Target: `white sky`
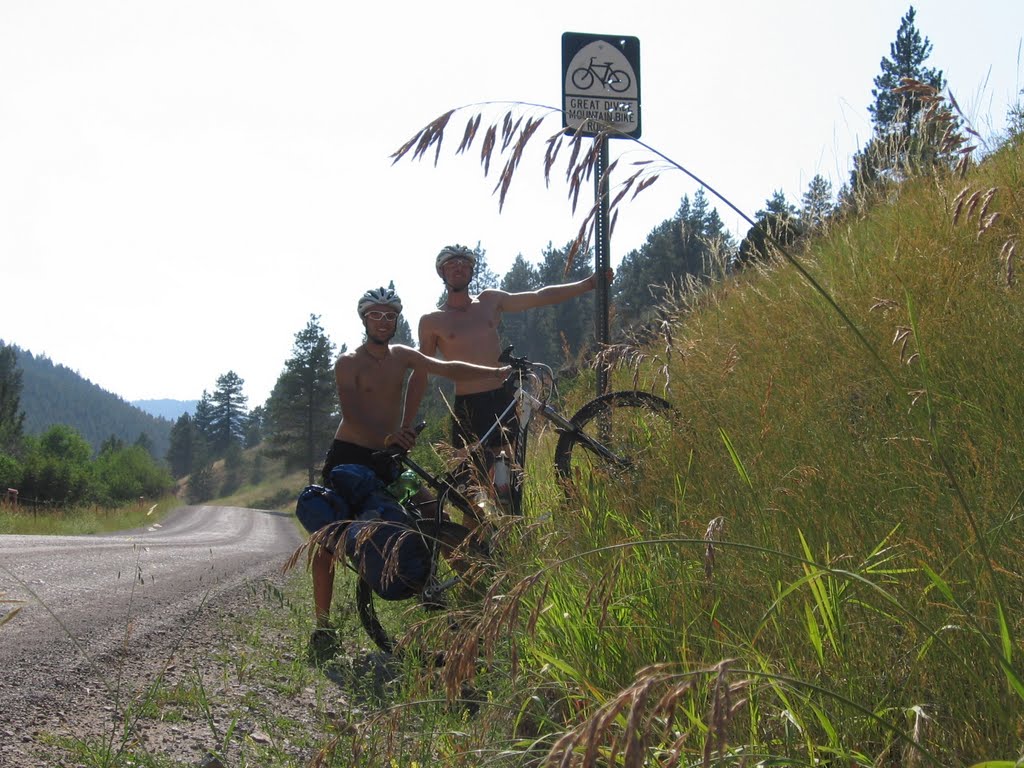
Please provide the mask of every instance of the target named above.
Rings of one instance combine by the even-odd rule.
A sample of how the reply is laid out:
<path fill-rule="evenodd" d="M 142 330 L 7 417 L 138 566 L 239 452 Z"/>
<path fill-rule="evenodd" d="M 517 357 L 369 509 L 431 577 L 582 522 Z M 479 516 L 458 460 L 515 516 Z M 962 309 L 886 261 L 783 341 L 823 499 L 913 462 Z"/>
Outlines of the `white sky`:
<path fill-rule="evenodd" d="M 870 90 L 909 3 L 874 0 L 854 2 L 721 0 L 713 3 L 586 0 L 364 4 L 303 0 L 0 0 L 0 339 L 69 367 L 124 399 L 196 399 L 230 369 L 244 378 L 250 407 L 264 403 L 311 312 L 337 345 L 361 343 L 356 301 L 366 289 L 395 281 L 412 328 L 441 293 L 432 258 L 446 242 L 482 243 L 494 271 L 503 275 L 518 252 L 535 264 L 548 241 L 563 246 L 578 230 L 560 183 L 542 187 L 541 144 L 561 123 L 551 116 L 537 134 L 500 216 L 493 191 L 500 166 L 485 180 L 476 158 L 453 155 L 470 112 L 452 119 L 438 168 L 427 162 L 391 164 L 388 156 L 421 127 L 449 108 L 487 101 L 522 101 L 558 106 L 561 98 L 561 34 L 566 31 L 635 36 L 640 39 L 643 141 L 691 169 L 751 216 L 777 188 L 795 204 L 816 172 L 830 178 L 836 191 L 848 177 L 851 155 L 870 134 Z M 1017 0 L 922 0 L 916 4 L 918 29 L 934 44 L 927 65 L 942 69 L 956 98 L 984 137 L 1003 130 L 1007 108 L 1024 85 L 1021 55 L 1024 3 Z M 676 172 L 664 176 L 621 213 L 611 244 L 613 266 L 697 188 Z M 747 226 L 712 197 L 728 228 L 741 235 Z M 611 156 L 641 159 L 629 142 L 615 140 Z"/>

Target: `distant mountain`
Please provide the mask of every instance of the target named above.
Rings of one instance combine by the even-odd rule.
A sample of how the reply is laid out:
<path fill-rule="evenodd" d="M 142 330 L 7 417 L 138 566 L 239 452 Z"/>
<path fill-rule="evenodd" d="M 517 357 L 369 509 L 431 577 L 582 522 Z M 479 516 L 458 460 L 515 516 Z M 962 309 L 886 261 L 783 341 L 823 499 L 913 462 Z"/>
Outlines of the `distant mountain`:
<path fill-rule="evenodd" d="M 75 429 L 97 450 L 111 435 L 128 444 L 134 444 L 143 433 L 147 436 L 154 456 L 161 459 L 166 456 L 169 445 L 169 437 L 173 422 L 150 414 L 92 383 L 75 372 L 42 356 L 37 357 L 12 344 L 17 356 L 17 365 L 22 373 L 21 409 L 25 414 L 25 433 L 31 435 L 40 434 L 54 424 L 65 424 Z"/>
<path fill-rule="evenodd" d="M 198 401 L 196 400 L 150 399 L 130 401 L 132 405 L 152 415 L 170 420 L 174 422 L 186 413 L 194 415 Z"/>

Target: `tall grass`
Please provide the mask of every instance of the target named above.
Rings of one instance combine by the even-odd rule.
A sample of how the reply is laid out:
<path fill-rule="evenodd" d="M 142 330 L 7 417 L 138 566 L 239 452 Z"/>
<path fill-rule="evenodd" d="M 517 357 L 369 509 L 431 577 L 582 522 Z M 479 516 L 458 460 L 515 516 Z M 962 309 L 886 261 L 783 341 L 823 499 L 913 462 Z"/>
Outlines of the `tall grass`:
<path fill-rule="evenodd" d="M 546 601 L 576 609 L 545 612 L 535 636 L 539 661 L 570 650 L 557 667 L 614 673 L 602 690 L 609 701 L 638 685 L 632 675 L 654 663 L 668 663 L 678 676 L 734 658 L 729 670 L 750 682 L 746 716 L 758 715 L 726 739 L 730 753 L 814 760 L 834 754 L 858 764 L 962 764 L 989 758 L 1019 758 L 1024 691 L 1021 685 L 1021 519 L 1022 469 L 1024 304 L 1014 283 L 1007 285 L 1004 244 L 1020 230 L 1021 152 L 1007 150 L 992 157 L 967 181 L 951 178 L 907 183 L 894 204 L 872 208 L 867 217 L 838 224 L 801 256 L 806 267 L 854 321 L 879 355 L 870 355 L 795 271 L 782 264 L 722 286 L 700 312 L 687 316 L 674 331 L 677 360 L 671 371 L 676 404 L 688 414 L 691 440 L 672 447 L 669 456 L 689 457 L 685 501 L 674 508 L 675 520 L 648 520 L 644 511 L 673 496 L 680 474 L 652 472 L 651 496 L 628 511 L 622 498 L 602 514 L 646 523 L 634 538 L 666 537 L 666 523 L 691 536 L 717 515 L 727 522 L 711 582 L 692 577 L 702 550 L 691 540 L 678 540 L 676 557 L 665 557 L 673 543 L 636 544 L 636 564 L 619 554 L 617 586 L 595 605 L 586 588 L 599 572 L 612 573 L 602 553 L 608 529 L 581 515 L 571 537 L 578 551 L 593 551 L 551 582 Z M 995 190 L 989 211 L 955 219 L 955 200 L 963 189 Z M 694 737 L 680 745 L 683 754 L 702 755 L 713 729 L 679 721 Z M 601 700 L 587 693 L 596 676 L 579 674 L 564 681 L 591 702 L 591 716 L 599 716 Z M 596 626 L 578 643 L 554 642 L 564 623 Z M 630 607 L 614 627 L 597 630 L 596 616 L 608 621 L 608 605 Z M 780 735 L 796 727 L 799 740 Z M 988 222 L 998 209 L 1003 224 Z M 598 515 L 606 500 L 593 499 Z"/>
<path fill-rule="evenodd" d="M 406 734 L 418 702 L 472 682 L 492 706 L 459 726 L 464 749 L 452 758 L 450 731 L 419 729 L 418 753 L 465 765 L 751 765 L 755 764 L 958 765 L 1021 759 L 1024 728 L 1024 582 L 1024 386 L 1024 306 L 1011 263 L 1024 220 L 1024 153 L 1008 146 L 962 178 L 955 174 L 905 182 L 893 200 L 835 224 L 797 256 L 806 275 L 785 260 L 724 279 L 676 310 L 666 338 L 613 374 L 613 388 L 640 386 L 662 393 L 663 382 L 684 423 L 650 465 L 640 489 L 598 484 L 564 505 L 549 469 L 550 439 L 533 441 L 527 502 L 532 515 L 509 553 L 508 572 L 451 639 L 456 658 L 427 688 L 410 689 L 393 728 Z M 588 394 L 567 392 L 568 412 Z M 360 758 L 370 765 L 382 756 L 363 747 Z M 840 317 L 821 290 L 844 310 Z"/>
<path fill-rule="evenodd" d="M 152 525 L 183 502 L 169 495 L 161 499 L 130 502 L 114 508 L 103 507 L 96 505 L 83 505 L 72 507 L 51 507 L 37 509 L 24 505 L 18 506 L 8 505 L 0 506 L 0 534 L 57 535 L 79 535 L 112 532 Z"/>

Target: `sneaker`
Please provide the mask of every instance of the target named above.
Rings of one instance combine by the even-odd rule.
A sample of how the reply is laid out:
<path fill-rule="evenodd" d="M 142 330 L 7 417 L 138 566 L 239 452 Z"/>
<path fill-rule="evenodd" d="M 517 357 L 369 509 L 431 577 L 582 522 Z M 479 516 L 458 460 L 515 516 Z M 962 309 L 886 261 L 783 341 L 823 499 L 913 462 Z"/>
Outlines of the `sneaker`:
<path fill-rule="evenodd" d="M 315 664 L 322 664 L 333 658 L 338 649 L 338 640 L 334 628 L 318 627 L 312 632 L 308 645 L 307 653 L 310 661 Z"/>

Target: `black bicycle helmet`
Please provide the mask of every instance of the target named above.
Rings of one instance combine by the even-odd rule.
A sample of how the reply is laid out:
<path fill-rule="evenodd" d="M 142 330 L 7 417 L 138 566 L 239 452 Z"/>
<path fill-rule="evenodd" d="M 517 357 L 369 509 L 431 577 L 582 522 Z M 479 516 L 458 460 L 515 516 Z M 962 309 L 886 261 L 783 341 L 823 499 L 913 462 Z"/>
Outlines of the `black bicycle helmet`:
<path fill-rule="evenodd" d="M 470 248 L 457 244 L 445 246 L 439 253 L 436 258 L 436 270 L 439 276 L 443 277 L 442 272 L 442 267 L 445 263 L 453 258 L 463 258 L 468 259 L 471 265 L 475 267 L 476 259 L 476 255 Z"/>
<path fill-rule="evenodd" d="M 360 317 L 363 318 L 366 312 L 371 306 L 378 305 L 384 305 L 392 307 L 396 312 L 401 313 L 402 309 L 402 303 L 394 289 L 381 287 L 381 288 L 367 290 L 359 300 L 357 309 Z"/>

